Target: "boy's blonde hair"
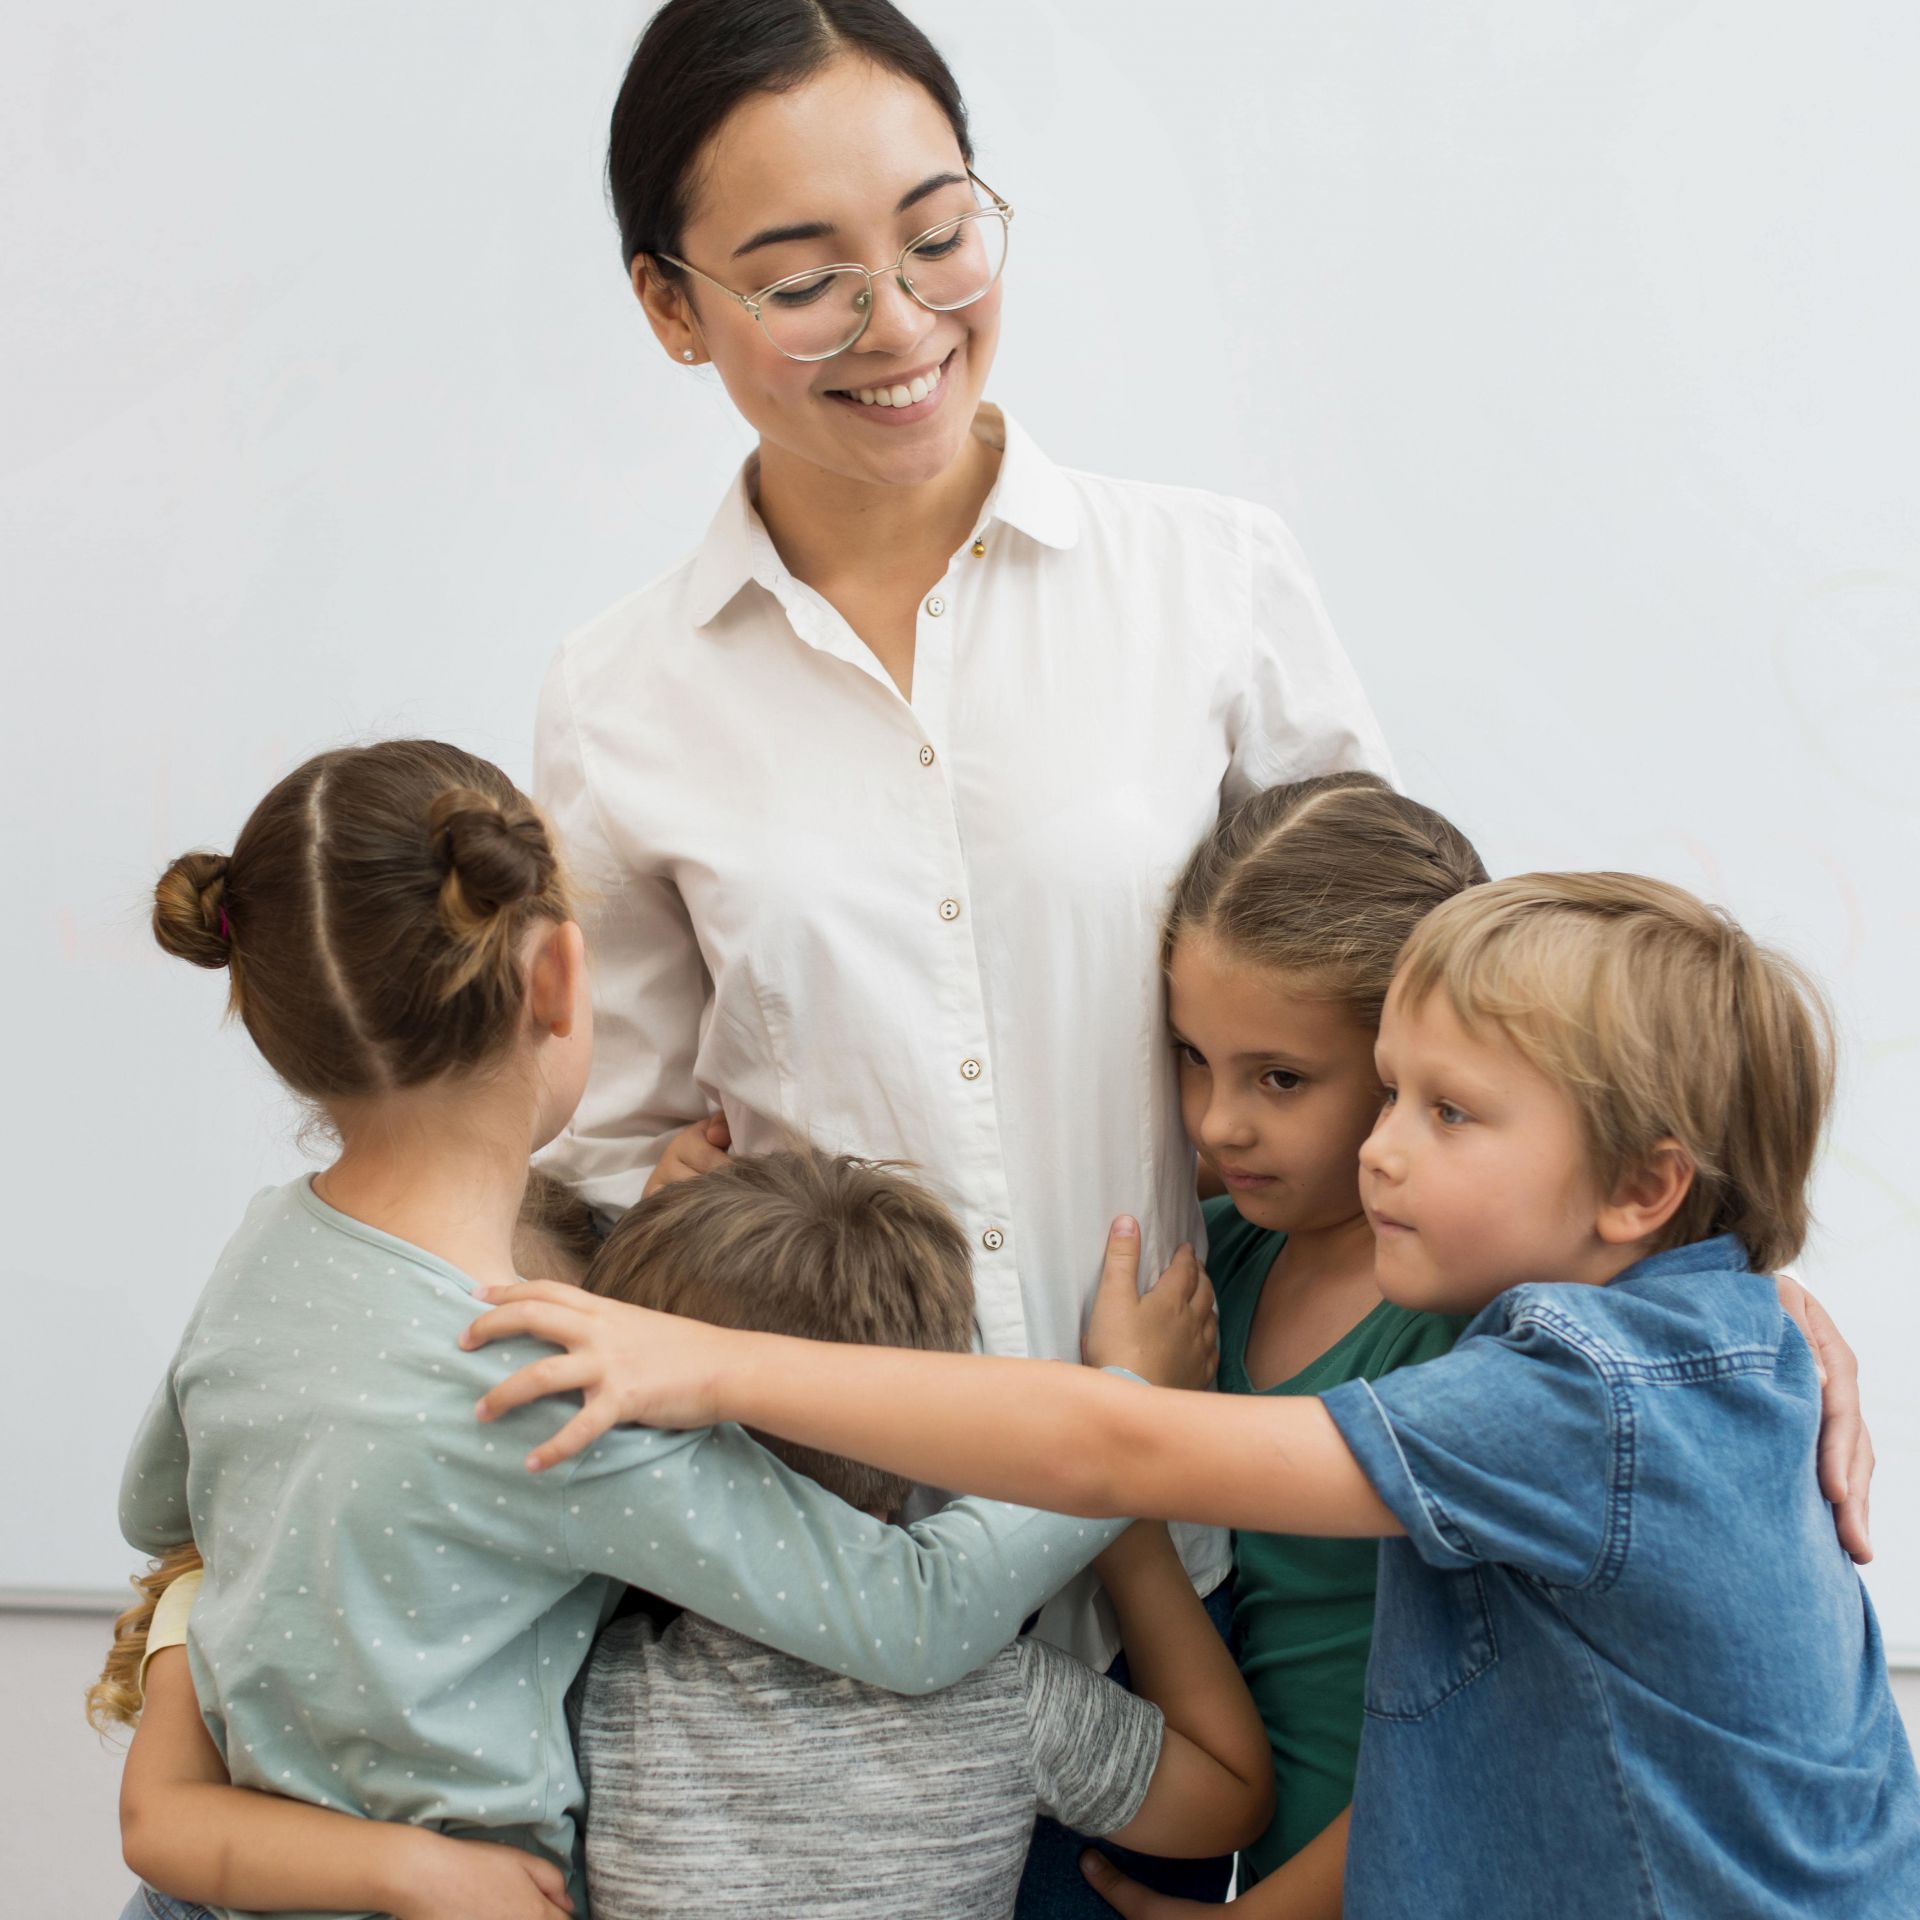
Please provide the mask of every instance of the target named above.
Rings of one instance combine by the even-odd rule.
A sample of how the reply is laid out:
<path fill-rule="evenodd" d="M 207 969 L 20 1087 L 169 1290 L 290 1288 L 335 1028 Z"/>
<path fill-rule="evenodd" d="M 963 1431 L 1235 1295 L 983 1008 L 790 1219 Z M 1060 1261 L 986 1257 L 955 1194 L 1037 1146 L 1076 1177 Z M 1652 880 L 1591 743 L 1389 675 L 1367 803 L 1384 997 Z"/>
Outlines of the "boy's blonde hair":
<path fill-rule="evenodd" d="M 889 1165 L 807 1148 L 731 1160 L 724 1168 L 662 1188 L 623 1215 L 587 1272 L 588 1289 L 627 1302 L 733 1328 L 839 1342 L 961 1352 L 970 1347 L 974 1304 L 969 1244 L 952 1212 Z M 783 1460 L 856 1507 L 890 1514 L 904 1504 L 912 1484 L 897 1475 L 765 1435 L 755 1435 Z"/>
<path fill-rule="evenodd" d="M 140 1671 L 159 1598 L 178 1578 L 201 1569 L 203 1561 L 193 1541 L 168 1548 L 143 1571 L 130 1578 L 139 1598 L 115 1619 L 113 1640 L 100 1676 L 86 1691 L 86 1718 L 96 1730 L 104 1733 L 111 1724 L 136 1724 L 143 1704 Z"/>
<path fill-rule="evenodd" d="M 1201 932 L 1240 958 L 1295 976 L 1311 991 L 1345 1007 L 1365 1025 L 1377 1025 L 1398 954 L 1413 929 L 1435 906 L 1488 878 L 1478 856 L 1463 834 L 1436 811 L 1398 793 L 1376 774 L 1352 770 L 1290 783 L 1255 793 L 1228 814 L 1193 853 L 1175 886 L 1162 930 L 1161 962 L 1164 969 L 1182 935 Z"/>
<path fill-rule="evenodd" d="M 1741 1241 L 1755 1270 L 1774 1269 L 1800 1251 L 1809 1226 L 1807 1187 L 1833 1088 L 1833 1026 L 1819 990 L 1794 962 L 1756 943 L 1726 914 L 1676 886 L 1633 874 L 1531 874 L 1481 886 L 1437 909 L 1412 935 L 1394 978 L 1393 994 L 1412 1008 L 1440 989 L 1468 1029 L 1495 1027 L 1540 1071 L 1568 1091 L 1580 1114 L 1598 1181 L 1607 1190 L 1644 1164 L 1662 1139 L 1676 1140 L 1695 1168 L 1691 1189 L 1655 1244 L 1658 1251 L 1729 1232 Z"/>

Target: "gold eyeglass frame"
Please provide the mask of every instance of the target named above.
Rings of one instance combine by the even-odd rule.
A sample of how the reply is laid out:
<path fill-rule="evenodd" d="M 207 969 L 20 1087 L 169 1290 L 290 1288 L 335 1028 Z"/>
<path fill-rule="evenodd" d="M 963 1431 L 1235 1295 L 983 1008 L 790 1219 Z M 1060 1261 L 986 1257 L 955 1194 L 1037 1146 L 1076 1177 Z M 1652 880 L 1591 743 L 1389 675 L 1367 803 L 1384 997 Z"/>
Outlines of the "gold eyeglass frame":
<path fill-rule="evenodd" d="M 818 363 L 847 351 L 861 339 L 872 317 L 874 280 L 891 274 L 909 297 L 930 312 L 956 312 L 978 301 L 997 283 L 1006 263 L 1006 247 L 992 278 L 966 300 L 944 307 L 934 305 L 915 290 L 904 271 L 907 256 L 934 235 L 974 220 L 999 219 L 1007 240 L 1015 209 L 968 167 L 967 178 L 991 199 L 994 204 L 935 224 L 908 241 L 890 267 L 875 270 L 853 262 L 829 263 L 786 276 L 747 295 L 736 291 L 686 261 L 662 252 L 652 255 L 691 274 L 742 306 L 760 326 L 769 343 L 786 358 L 804 364 Z M 783 288 L 812 281 L 832 272 L 859 272 L 866 276 L 867 287 L 854 303 L 863 310 L 860 326 L 847 341 L 824 354 L 798 355 L 782 347 L 768 326 L 760 303 Z"/>

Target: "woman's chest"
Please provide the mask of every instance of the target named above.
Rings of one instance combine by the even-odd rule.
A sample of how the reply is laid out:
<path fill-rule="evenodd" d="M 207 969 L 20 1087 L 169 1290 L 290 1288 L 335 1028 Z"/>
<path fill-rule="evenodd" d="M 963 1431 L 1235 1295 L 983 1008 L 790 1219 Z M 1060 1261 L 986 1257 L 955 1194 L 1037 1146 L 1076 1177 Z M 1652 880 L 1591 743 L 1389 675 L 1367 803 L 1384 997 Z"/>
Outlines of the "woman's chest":
<path fill-rule="evenodd" d="M 1153 607 L 1050 622 L 1051 606 L 982 587 L 974 601 L 920 616 L 913 639 L 912 700 L 903 696 L 873 652 L 830 610 L 803 608 L 818 638 L 809 639 L 776 610 L 732 638 L 725 676 L 673 703 L 702 717 L 696 728 L 661 727 L 643 834 L 651 859 L 669 870 L 698 925 L 830 919 L 837 904 L 867 914 L 891 900 L 953 918 L 970 910 L 1033 913 L 1042 899 L 1106 900 L 1152 917 L 1174 872 L 1214 818 L 1230 753 L 1228 692 L 1205 650 L 1184 648 Z"/>

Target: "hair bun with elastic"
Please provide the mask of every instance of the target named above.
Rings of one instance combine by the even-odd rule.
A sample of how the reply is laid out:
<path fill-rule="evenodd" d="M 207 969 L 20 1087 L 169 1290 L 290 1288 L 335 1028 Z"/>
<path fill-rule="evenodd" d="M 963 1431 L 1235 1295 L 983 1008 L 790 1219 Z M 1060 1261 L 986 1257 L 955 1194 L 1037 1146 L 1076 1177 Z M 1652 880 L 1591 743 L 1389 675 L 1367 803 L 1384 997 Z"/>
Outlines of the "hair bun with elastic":
<path fill-rule="evenodd" d="M 440 794 L 429 815 L 430 844 L 449 885 L 461 896 L 456 905 L 470 915 L 494 914 L 542 892 L 553 878 L 555 863 L 543 823 L 531 810 L 511 818 L 494 799 L 476 790 L 456 788 Z"/>
<path fill-rule="evenodd" d="M 155 885 L 152 929 L 157 942 L 165 951 L 206 969 L 224 969 L 231 963 L 231 944 L 224 900 L 229 861 L 226 855 L 197 851 L 175 858 Z"/>

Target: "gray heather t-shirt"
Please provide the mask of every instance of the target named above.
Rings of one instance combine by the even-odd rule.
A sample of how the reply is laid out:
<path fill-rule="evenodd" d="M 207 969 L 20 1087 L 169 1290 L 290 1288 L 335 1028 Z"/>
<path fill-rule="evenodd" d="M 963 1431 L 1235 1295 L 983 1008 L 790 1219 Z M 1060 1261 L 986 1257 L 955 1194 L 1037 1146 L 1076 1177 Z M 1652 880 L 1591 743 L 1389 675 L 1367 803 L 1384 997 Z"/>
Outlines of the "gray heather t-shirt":
<path fill-rule="evenodd" d="M 954 1686 L 906 1698 L 812 1666 L 690 1613 L 660 1632 L 644 1615 L 619 1620 L 603 1634 L 588 1666 L 576 1745 L 587 1788 L 586 1853 L 593 1920 L 739 1920 L 803 1914 L 829 1920 L 1003 1920 L 1011 1914 L 1036 1811 L 1096 1837 L 1123 1827 L 1138 1813 L 1160 1753 L 1164 1725 L 1160 1710 L 1048 1644 L 1024 1638 Z"/>

